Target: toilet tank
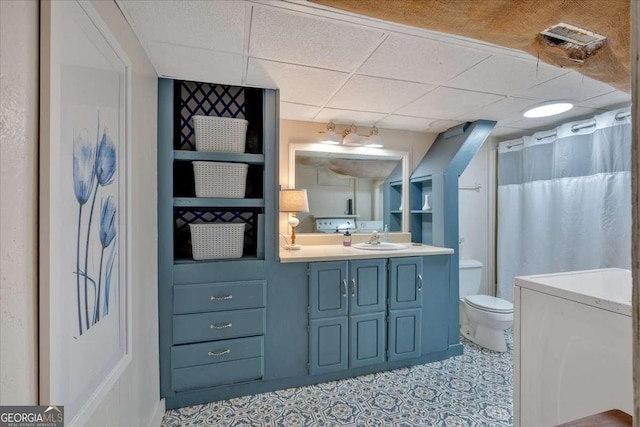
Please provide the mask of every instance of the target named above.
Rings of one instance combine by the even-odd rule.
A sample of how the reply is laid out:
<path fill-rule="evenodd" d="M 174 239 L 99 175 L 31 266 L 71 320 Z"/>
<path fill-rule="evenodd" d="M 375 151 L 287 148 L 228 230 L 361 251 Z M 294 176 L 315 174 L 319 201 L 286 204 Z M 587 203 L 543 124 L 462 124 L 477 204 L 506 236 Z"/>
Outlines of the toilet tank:
<path fill-rule="evenodd" d="M 482 269 L 483 265 L 480 261 L 471 259 L 459 260 L 459 292 L 460 298 L 472 295 L 476 295 L 480 293 L 482 277 Z"/>

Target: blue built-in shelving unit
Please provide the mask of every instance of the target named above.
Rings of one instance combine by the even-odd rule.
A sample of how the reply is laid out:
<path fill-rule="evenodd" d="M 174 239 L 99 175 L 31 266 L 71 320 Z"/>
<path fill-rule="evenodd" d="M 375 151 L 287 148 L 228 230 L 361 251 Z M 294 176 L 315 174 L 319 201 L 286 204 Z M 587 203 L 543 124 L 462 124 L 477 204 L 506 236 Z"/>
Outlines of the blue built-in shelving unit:
<path fill-rule="evenodd" d="M 410 226 L 413 241 L 454 249 L 455 253 L 451 256 L 450 273 L 450 329 L 449 333 L 450 345 L 458 341 L 458 306 L 457 301 L 459 297 L 459 258 L 458 249 L 459 233 L 458 186 L 459 178 L 475 155 L 476 155 L 495 126 L 496 121 L 479 120 L 474 122 L 467 122 L 451 128 L 439 135 L 411 176 L 410 181 L 410 201 L 411 205 Z M 425 195 L 429 195 L 431 209 L 426 211 L 422 209 Z"/>
<path fill-rule="evenodd" d="M 264 375 L 264 347 L 266 283 L 265 262 L 276 262 L 277 250 L 275 235 L 277 228 L 275 183 L 278 97 L 277 91 L 179 80 L 159 79 L 158 104 L 158 240 L 161 393 L 170 407 L 220 399 L 220 390 L 239 384 L 245 385 L 261 381 Z M 203 223 L 245 222 L 246 227 L 243 243 L 243 258 L 197 261 L 192 259 L 189 223 Z M 239 199 L 211 198 L 195 198 L 192 162 L 196 160 L 244 163 L 249 165 L 245 198 Z M 195 136 L 191 121 L 193 115 L 240 118 L 249 121 L 245 153 L 195 152 Z M 216 322 L 221 318 L 234 320 L 234 326 L 222 329 Z M 236 299 L 222 306 L 223 296 L 232 291 Z M 230 351 L 219 355 L 218 347 L 224 347 Z M 212 328 L 198 329 L 210 324 Z"/>

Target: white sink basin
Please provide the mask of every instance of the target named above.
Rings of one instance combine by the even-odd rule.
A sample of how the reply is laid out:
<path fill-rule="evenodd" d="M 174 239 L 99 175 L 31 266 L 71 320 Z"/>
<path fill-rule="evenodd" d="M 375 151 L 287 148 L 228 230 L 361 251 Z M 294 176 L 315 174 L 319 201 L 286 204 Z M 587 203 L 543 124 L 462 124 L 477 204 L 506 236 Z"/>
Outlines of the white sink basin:
<path fill-rule="evenodd" d="M 353 247 L 358 249 L 373 250 L 398 250 L 407 249 L 410 247 L 408 244 L 390 243 L 382 242 L 378 244 L 360 243 L 354 244 Z"/>

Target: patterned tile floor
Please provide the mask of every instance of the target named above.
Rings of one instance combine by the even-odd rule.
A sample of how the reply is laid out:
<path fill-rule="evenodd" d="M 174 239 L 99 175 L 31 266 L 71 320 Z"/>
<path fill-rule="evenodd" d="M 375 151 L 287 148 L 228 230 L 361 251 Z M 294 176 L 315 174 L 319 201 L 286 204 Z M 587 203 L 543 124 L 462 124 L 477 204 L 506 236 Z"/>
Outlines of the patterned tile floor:
<path fill-rule="evenodd" d="M 438 362 L 343 380 L 249 396 L 167 411 L 164 418 L 163 427 L 202 426 L 322 426 L 326 427 L 375 426 L 512 426 L 512 334 L 507 332 L 508 352 L 501 354 L 483 349 L 464 339 L 465 355 Z"/>

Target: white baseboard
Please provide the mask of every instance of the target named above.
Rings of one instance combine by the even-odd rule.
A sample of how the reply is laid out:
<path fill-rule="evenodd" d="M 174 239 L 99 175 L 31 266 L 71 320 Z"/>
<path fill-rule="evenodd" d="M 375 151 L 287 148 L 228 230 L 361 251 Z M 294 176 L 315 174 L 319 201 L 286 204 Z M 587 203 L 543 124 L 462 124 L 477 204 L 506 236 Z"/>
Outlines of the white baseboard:
<path fill-rule="evenodd" d="M 166 409 L 165 404 L 165 399 L 160 399 L 157 407 L 153 417 L 148 427 L 160 427 L 162 423 L 163 417 Z"/>

